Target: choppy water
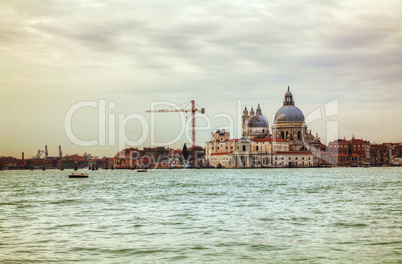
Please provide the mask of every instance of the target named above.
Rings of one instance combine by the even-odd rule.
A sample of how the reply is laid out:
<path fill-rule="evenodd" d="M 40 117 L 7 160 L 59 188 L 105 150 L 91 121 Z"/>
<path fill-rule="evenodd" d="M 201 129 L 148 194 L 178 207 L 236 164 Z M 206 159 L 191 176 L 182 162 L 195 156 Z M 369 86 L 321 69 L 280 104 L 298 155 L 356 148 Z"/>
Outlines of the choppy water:
<path fill-rule="evenodd" d="M 25 262 L 44 262 L 163 263 L 169 262 L 188 263 L 212 262 L 222 263 L 402 263 L 402 168 L 325 168 L 319 169 L 191 170 L 159 170 L 142 173 L 126 170 L 104 171 L 89 171 L 90 179 L 67 179 L 68 171 L 0 171 L 0 263 Z"/>

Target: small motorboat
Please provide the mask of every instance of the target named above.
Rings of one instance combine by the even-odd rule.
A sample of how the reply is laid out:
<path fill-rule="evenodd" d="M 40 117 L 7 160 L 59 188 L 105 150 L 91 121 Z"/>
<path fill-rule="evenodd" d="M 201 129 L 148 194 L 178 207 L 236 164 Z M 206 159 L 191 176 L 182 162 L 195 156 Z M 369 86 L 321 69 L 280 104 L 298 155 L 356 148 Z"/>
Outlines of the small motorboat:
<path fill-rule="evenodd" d="M 143 168 L 141 169 L 137 169 L 137 172 L 147 172 L 147 169 Z"/>
<path fill-rule="evenodd" d="M 88 174 L 80 173 L 72 173 L 67 176 L 70 178 L 87 178 L 89 177 Z"/>

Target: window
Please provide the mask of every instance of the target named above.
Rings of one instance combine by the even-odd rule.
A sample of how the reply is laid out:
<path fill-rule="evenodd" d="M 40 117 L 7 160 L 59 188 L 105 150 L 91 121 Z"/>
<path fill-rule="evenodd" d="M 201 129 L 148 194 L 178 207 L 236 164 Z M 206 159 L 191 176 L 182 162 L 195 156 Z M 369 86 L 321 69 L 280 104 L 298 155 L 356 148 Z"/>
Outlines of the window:
<path fill-rule="evenodd" d="M 265 133 L 265 130 L 263 128 L 262 132 Z"/>
<path fill-rule="evenodd" d="M 243 151 L 246 151 L 246 146 L 243 146 Z"/>
<path fill-rule="evenodd" d="M 226 147 L 226 151 L 228 148 L 229 147 Z"/>
<path fill-rule="evenodd" d="M 289 160 L 291 160 L 291 157 L 289 157 Z"/>
<path fill-rule="evenodd" d="M 259 149 L 258 145 L 257 147 L 256 145 L 256 151 L 260 150 Z"/>
<path fill-rule="evenodd" d="M 295 160 L 298 160 L 298 157 L 295 157 Z"/>
<path fill-rule="evenodd" d="M 214 150 L 214 147 L 212 147 L 212 150 Z"/>
<path fill-rule="evenodd" d="M 219 150 L 219 146 L 218 145 L 217 150 Z"/>

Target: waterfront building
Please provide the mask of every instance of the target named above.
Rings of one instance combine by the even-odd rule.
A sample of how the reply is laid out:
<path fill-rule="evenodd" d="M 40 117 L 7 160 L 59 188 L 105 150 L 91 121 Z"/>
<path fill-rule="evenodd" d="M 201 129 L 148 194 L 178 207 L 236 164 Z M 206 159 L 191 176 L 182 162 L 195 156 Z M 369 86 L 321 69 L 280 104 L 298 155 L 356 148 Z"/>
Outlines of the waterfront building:
<path fill-rule="evenodd" d="M 88 162 L 89 160 L 84 156 L 82 156 L 75 154 L 71 155 L 68 155 L 64 156 L 63 161 L 63 167 L 66 168 L 74 168 L 75 166 L 80 169 L 89 167 L 88 166 Z"/>
<path fill-rule="evenodd" d="M 180 150 L 174 150 L 170 148 L 161 147 L 149 148 L 145 147 L 142 151 L 137 148 L 128 148 L 124 149 L 117 153 L 114 159 L 114 168 L 119 169 L 142 168 L 142 167 L 151 168 L 169 168 L 171 164 L 182 164 L 183 161 Z"/>
<path fill-rule="evenodd" d="M 215 167 L 298 167 L 318 166 L 320 160 L 320 156 L 322 145 L 319 137 L 311 135 L 311 130 L 307 133 L 304 116 L 300 109 L 295 106 L 293 96 L 288 86 L 282 107 L 277 111 L 272 128 L 272 135 L 269 130 L 269 123 L 267 118 L 263 116 L 260 104 L 259 103 L 255 113 L 252 106 L 250 113 L 245 106 L 242 117 L 243 138 L 239 139 L 230 139 L 230 133 L 224 130 L 217 130 L 211 134 L 211 141 L 206 143 L 206 158 L 210 166 Z"/>
<path fill-rule="evenodd" d="M 341 139 L 336 140 L 329 143 L 326 151 L 322 153 L 322 159 L 326 161 L 327 163 L 338 166 L 361 166 L 365 163 L 369 163 L 371 154 L 370 153 L 370 142 L 362 139 L 357 139 L 353 136 L 351 140 Z"/>
<path fill-rule="evenodd" d="M 402 143 L 384 143 L 380 144 L 372 144 L 370 148 L 371 162 L 371 166 L 380 166 L 389 165 L 400 166 L 402 163 Z"/>
<path fill-rule="evenodd" d="M 0 160 L 0 168 L 3 169 L 7 170 L 8 169 L 16 169 L 17 167 L 18 159 L 17 159 L 13 157 L 7 156 L 9 157 L 1 157 Z"/>
<path fill-rule="evenodd" d="M 289 151 L 289 142 L 283 139 L 267 138 L 256 138 L 250 139 L 245 135 L 240 139 L 230 139 L 224 135 L 229 135 L 229 132 L 217 129 L 211 136 L 211 141 L 206 143 L 206 158 L 210 166 L 215 167 L 237 168 L 242 167 L 302 167 L 313 166 L 313 155 L 311 151 Z"/>

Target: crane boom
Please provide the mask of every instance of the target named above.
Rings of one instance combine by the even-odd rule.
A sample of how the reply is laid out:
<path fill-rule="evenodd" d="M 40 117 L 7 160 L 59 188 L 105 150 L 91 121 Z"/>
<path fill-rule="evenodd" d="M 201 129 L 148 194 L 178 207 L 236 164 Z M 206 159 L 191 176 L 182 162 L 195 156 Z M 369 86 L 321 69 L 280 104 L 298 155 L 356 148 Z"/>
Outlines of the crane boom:
<path fill-rule="evenodd" d="M 147 113 L 158 112 L 186 112 L 186 113 L 191 111 L 192 110 L 176 109 L 163 109 L 159 110 L 148 110 L 144 111 Z"/>
<path fill-rule="evenodd" d="M 177 112 L 182 112 L 186 113 L 191 112 L 192 116 L 192 151 L 193 163 L 194 167 L 196 164 L 195 155 L 195 151 L 196 145 L 195 147 L 196 138 L 195 125 L 196 127 L 195 117 L 195 113 L 199 112 L 203 114 L 205 113 L 205 109 L 201 108 L 200 110 L 196 108 L 196 104 L 194 100 L 192 100 L 189 102 L 181 105 L 184 105 L 183 108 L 172 108 L 156 110 L 147 110 L 144 112 L 149 113 L 156 113 Z M 184 107 L 187 107 L 191 102 L 191 109 L 184 109 Z"/>

